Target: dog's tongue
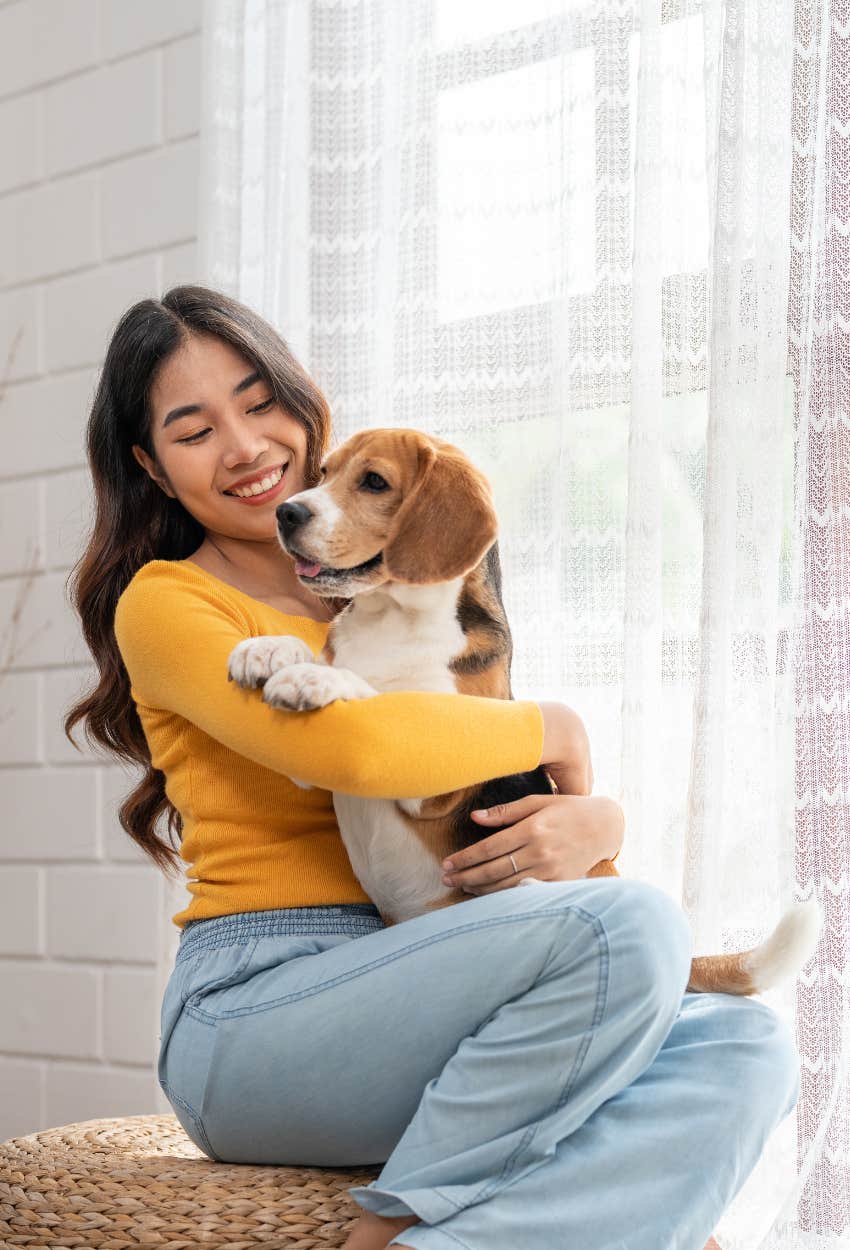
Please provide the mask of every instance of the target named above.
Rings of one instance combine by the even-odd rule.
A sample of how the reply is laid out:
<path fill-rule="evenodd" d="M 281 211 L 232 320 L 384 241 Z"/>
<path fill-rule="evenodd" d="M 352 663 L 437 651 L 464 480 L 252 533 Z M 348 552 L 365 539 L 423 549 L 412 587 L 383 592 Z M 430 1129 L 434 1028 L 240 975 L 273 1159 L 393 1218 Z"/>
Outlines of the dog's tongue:
<path fill-rule="evenodd" d="M 297 574 L 313 577 L 320 571 L 321 567 L 320 563 L 314 563 L 301 560 L 295 560 L 295 570 Z"/>

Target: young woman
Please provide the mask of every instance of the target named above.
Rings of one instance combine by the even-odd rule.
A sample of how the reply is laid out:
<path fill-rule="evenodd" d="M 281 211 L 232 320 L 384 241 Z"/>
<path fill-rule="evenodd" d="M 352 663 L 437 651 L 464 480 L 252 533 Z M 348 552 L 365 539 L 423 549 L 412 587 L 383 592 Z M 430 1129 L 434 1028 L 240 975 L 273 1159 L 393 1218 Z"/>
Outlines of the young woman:
<path fill-rule="evenodd" d="M 593 795 L 588 742 L 579 718 L 564 705 L 417 692 L 387 693 L 306 713 L 278 711 L 226 679 L 227 657 L 242 637 L 296 633 L 318 653 L 338 603 L 313 596 L 276 540 L 275 509 L 285 498 L 314 483 L 330 437 L 327 403 L 274 330 L 237 301 L 199 287 L 178 287 L 159 301 L 143 300 L 123 315 L 109 346 L 87 430 L 97 513 L 88 546 L 72 575 L 72 599 L 100 673 L 99 685 L 66 716 L 66 734 L 82 719 L 89 739 L 142 768 L 142 779 L 119 810 L 122 827 L 165 871 L 177 868 L 178 851 L 154 832 L 161 815 L 179 836 L 192 901 L 174 917 L 182 938 L 162 1006 L 159 1081 L 186 1132 L 211 1159 L 281 1165 L 385 1165 L 375 1183 L 350 1190 L 363 1211 L 346 1249 L 488 1250 L 700 1250 L 798 1093 L 798 1055 L 785 1024 L 761 1002 L 723 995 L 685 993 L 692 950 L 685 914 L 658 888 L 626 879 L 583 879 L 591 865 L 618 854 L 623 834 L 622 812 L 613 800 Z M 354 876 L 336 827 L 330 790 L 387 798 L 432 795 L 542 764 L 561 792 L 511 803 L 490 822 L 505 827 L 453 859 L 454 878 L 471 892 L 466 902 L 387 928 Z M 260 478 L 264 490 L 245 499 L 241 483 Z M 524 874 L 540 882 L 514 890 Z"/>

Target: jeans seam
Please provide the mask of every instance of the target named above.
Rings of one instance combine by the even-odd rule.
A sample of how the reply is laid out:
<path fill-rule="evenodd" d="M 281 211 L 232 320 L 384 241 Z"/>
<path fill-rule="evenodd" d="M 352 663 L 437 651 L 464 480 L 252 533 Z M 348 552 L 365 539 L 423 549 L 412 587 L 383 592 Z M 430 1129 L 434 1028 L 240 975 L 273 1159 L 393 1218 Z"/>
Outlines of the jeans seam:
<path fill-rule="evenodd" d="M 596 918 L 579 904 L 570 903 L 522 913 L 514 913 L 505 917 L 498 917 L 467 923 L 412 943 L 396 951 L 359 968 L 303 990 L 268 1001 L 253 1007 L 235 1008 L 211 1015 L 195 1005 L 187 1004 L 186 1011 L 204 1022 L 216 1022 L 222 1019 L 257 1014 L 293 1002 L 312 997 L 341 983 L 346 983 L 415 951 L 463 933 L 506 924 L 513 924 L 544 916 L 558 916 L 567 911 L 578 912 L 584 919 L 592 921 Z M 206 989 L 224 988 L 213 986 Z"/>
<path fill-rule="evenodd" d="M 471 1250 L 467 1243 L 462 1241 L 447 1229 L 440 1226 L 435 1230 L 441 1235 L 447 1237 L 465 1250 Z M 408 1232 L 413 1231 L 411 1228 L 403 1231 Z M 403 1232 L 396 1235 L 402 1237 Z M 436 1226 L 428 1225 L 429 1228 Z M 394 1244 L 390 1241 L 389 1245 Z"/>
<path fill-rule="evenodd" d="M 210 1143 L 201 1121 L 194 1108 L 172 1090 L 166 1081 L 161 1080 L 160 1084 L 170 1102 L 178 1104 L 190 1117 L 211 1158 L 217 1162 L 224 1162 L 215 1153 Z"/>
<path fill-rule="evenodd" d="M 596 997 L 591 1024 L 575 1058 L 571 1069 L 557 1102 L 543 1113 L 534 1124 L 530 1125 L 512 1153 L 506 1160 L 499 1175 L 484 1186 L 466 1206 L 475 1204 L 489 1197 L 506 1182 L 516 1167 L 516 1161 L 521 1152 L 529 1146 L 540 1127 L 541 1121 L 554 1111 L 559 1110 L 568 1099 L 578 1078 L 595 1031 L 598 1027 L 607 1004 L 608 975 L 610 966 L 610 949 L 604 927 L 599 918 L 581 908 L 576 908 L 590 924 L 596 938 L 599 951 L 599 970 Z M 448 1196 L 439 1191 L 444 1198 Z"/>

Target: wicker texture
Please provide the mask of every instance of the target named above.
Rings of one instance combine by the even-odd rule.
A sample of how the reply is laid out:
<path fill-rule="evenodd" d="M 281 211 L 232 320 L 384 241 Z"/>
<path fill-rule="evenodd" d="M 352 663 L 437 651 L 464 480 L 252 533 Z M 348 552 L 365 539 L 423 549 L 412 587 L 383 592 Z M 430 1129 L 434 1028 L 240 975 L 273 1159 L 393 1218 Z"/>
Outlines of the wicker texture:
<path fill-rule="evenodd" d="M 235 1165 L 210 1161 L 189 1139 L 174 1115 L 148 1115 L 84 1121 L 0 1143 L 0 1247 L 36 1247 L 46 1250 L 124 1250 L 141 1247 L 176 1250 L 204 1247 L 238 1250 L 259 1246 L 296 1250 L 342 1247 L 361 1211 L 346 1191 L 352 1186 L 369 1184 L 381 1171 L 378 1166 L 344 1170 L 314 1167 Z"/>

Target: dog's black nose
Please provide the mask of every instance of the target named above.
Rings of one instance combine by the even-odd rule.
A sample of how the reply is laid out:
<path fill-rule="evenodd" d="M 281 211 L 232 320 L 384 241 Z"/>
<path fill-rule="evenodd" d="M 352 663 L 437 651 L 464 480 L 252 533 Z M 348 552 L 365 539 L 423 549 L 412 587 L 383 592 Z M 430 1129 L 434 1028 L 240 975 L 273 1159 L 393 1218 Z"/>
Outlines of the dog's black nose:
<path fill-rule="evenodd" d="M 284 536 L 289 536 L 300 526 L 306 522 L 312 515 L 309 509 L 301 503 L 287 501 L 279 506 L 276 510 L 276 516 L 279 529 Z"/>

